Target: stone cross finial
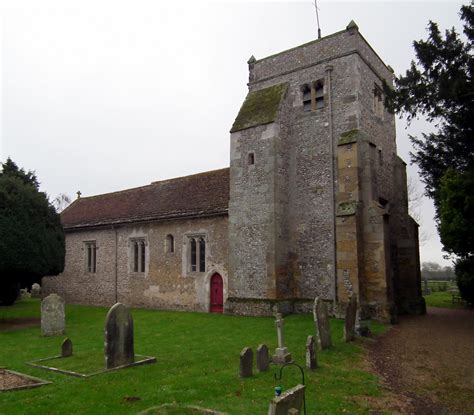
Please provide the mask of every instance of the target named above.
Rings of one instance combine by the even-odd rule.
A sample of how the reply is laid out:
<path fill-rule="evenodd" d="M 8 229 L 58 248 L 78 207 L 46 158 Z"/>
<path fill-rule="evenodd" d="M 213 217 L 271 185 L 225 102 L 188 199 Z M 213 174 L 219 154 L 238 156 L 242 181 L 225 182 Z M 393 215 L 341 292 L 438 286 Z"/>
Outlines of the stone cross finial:
<path fill-rule="evenodd" d="M 76 192 L 77 196 L 77 198 L 78 200 L 81 196 L 81 192 L 79 191 Z"/>

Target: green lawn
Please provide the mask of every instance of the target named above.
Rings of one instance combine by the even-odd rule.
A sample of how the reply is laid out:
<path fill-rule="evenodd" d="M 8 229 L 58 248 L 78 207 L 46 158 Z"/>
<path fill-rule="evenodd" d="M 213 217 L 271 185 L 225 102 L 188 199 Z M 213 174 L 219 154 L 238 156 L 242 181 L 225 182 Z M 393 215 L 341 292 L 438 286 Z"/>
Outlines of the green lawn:
<path fill-rule="evenodd" d="M 259 343 L 266 343 L 271 351 L 277 346 L 273 319 L 209 314 L 132 309 L 135 328 L 135 353 L 157 357 L 157 363 L 107 373 L 84 379 L 47 371 L 25 365 L 27 361 L 58 355 L 63 337 L 41 337 L 39 326 L 0 332 L 0 366 L 52 381 L 52 384 L 29 390 L 0 393 L 0 414 L 119 414 L 135 414 L 153 406 L 176 403 L 210 408 L 233 414 L 265 414 L 275 386 L 274 367 L 268 372 L 255 374 L 252 378 L 242 379 L 238 377 L 239 353 L 244 346 L 251 346 L 255 352 Z M 320 367 L 315 372 L 305 371 L 307 404 L 308 414 L 368 413 L 365 397 L 382 396 L 382 389 L 377 378 L 367 370 L 363 362 L 362 339 L 350 344 L 342 343 L 342 320 L 331 320 L 334 348 L 318 354 Z M 66 305 L 67 336 L 72 340 L 76 357 L 70 366 L 88 371 L 100 364 L 104 342 L 103 329 L 107 308 Z M 297 362 L 304 364 L 306 335 L 313 334 L 313 323 L 311 315 L 293 315 L 285 318 L 285 336 L 289 350 Z M 0 307 L 0 319 L 16 317 L 40 317 L 40 301 L 31 299 L 18 302 L 14 307 Z M 301 383 L 299 371 L 291 367 L 285 369 L 283 379 L 277 383 L 285 389 Z M 372 324 L 372 330 L 378 334 L 384 330 L 383 325 Z"/>
<path fill-rule="evenodd" d="M 439 291 L 437 292 L 433 292 L 430 294 L 424 296 L 426 303 L 427 307 L 435 307 L 448 308 L 457 309 L 466 307 L 465 303 L 458 303 L 460 302 L 454 303 L 452 301 L 452 292 L 446 291 Z"/>

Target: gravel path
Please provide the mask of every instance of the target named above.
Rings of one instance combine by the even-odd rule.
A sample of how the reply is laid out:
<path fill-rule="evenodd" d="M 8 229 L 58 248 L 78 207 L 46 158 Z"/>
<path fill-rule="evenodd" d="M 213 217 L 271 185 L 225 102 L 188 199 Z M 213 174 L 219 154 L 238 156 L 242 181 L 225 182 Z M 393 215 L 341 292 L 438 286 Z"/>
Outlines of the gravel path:
<path fill-rule="evenodd" d="M 404 317 L 384 335 L 379 338 L 370 346 L 369 359 L 375 369 L 383 378 L 386 385 L 398 399 L 400 405 L 388 409 L 396 413 L 421 415 L 474 414 L 474 309 L 458 309 L 428 308 L 427 315 Z"/>

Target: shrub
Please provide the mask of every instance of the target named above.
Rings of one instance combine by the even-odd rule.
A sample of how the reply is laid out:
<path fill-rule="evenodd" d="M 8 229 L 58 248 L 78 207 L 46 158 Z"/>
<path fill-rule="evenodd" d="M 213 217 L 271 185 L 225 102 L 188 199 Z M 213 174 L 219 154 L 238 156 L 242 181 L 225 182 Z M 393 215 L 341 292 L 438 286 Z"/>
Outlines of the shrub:
<path fill-rule="evenodd" d="M 457 278 L 457 283 L 460 293 L 461 297 L 469 304 L 474 305 L 474 256 L 471 256 L 457 260 L 455 267 L 455 270 Z"/>

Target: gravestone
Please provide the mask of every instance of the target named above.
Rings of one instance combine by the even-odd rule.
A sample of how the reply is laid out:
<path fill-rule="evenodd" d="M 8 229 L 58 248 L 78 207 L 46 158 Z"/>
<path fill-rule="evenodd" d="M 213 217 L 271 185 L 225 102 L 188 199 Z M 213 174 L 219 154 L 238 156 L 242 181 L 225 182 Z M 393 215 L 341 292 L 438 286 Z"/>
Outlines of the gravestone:
<path fill-rule="evenodd" d="M 269 370 L 269 354 L 268 347 L 264 344 L 260 344 L 257 349 L 256 361 L 257 367 L 257 371 L 262 372 Z"/>
<path fill-rule="evenodd" d="M 247 347 L 246 347 L 241 351 L 240 356 L 240 366 L 239 375 L 243 378 L 252 376 L 253 356 L 253 352 L 251 348 Z"/>
<path fill-rule="evenodd" d="M 68 357 L 72 356 L 73 352 L 73 348 L 72 341 L 68 338 L 67 338 L 63 341 L 61 349 L 61 356 L 64 357 Z"/>
<path fill-rule="evenodd" d="M 41 287 L 39 284 L 35 283 L 34 283 L 31 288 L 31 298 L 40 298 L 41 294 Z"/>
<path fill-rule="evenodd" d="M 284 321 L 281 314 L 277 312 L 276 317 L 275 325 L 277 329 L 278 346 L 275 350 L 275 353 L 272 358 L 273 363 L 283 364 L 291 361 L 292 359 L 291 355 L 288 351 L 284 344 L 284 340 L 283 331 Z"/>
<path fill-rule="evenodd" d="M 128 308 L 124 305 L 120 303 L 116 303 L 107 313 L 105 325 L 105 363 L 106 369 L 109 369 L 133 363 L 135 358 L 134 353 L 134 343 L 133 320 Z"/>
<path fill-rule="evenodd" d="M 284 392 L 279 396 L 274 397 L 270 403 L 268 415 L 286 415 L 289 413 L 296 413 L 294 412 L 288 412 L 291 410 L 297 410 L 296 414 L 301 413 L 304 403 L 305 389 L 305 385 L 298 385 Z"/>
<path fill-rule="evenodd" d="M 344 325 L 344 341 L 347 342 L 355 340 L 355 335 L 357 311 L 357 299 L 355 295 L 356 294 L 352 294 L 348 305 L 346 309 L 346 313 Z"/>
<path fill-rule="evenodd" d="M 56 294 L 51 294 L 41 301 L 41 327 L 42 335 L 49 336 L 61 335 L 65 333 L 65 303 L 62 297 Z"/>
<path fill-rule="evenodd" d="M 306 367 L 311 370 L 313 370 L 317 368 L 317 358 L 315 344 L 314 337 L 310 335 L 307 339 L 306 346 Z"/>
<path fill-rule="evenodd" d="M 20 299 L 22 299 L 22 300 L 30 298 L 31 296 L 27 289 L 20 289 Z"/>
<path fill-rule="evenodd" d="M 326 304 L 320 297 L 316 297 L 314 301 L 313 310 L 313 315 L 317 340 L 320 350 L 324 350 L 332 346 L 332 342 L 329 321 Z"/>

